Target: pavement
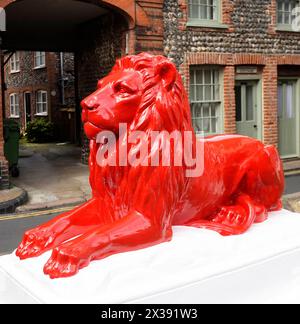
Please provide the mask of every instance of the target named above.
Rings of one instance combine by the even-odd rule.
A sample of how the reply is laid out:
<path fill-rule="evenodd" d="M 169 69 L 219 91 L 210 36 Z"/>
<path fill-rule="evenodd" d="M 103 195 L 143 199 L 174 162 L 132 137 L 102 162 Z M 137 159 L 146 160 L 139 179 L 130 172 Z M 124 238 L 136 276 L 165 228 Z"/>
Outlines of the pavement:
<path fill-rule="evenodd" d="M 16 187 L 12 187 L 10 188 L 5 190 L 1 190 L 0 201 L 0 214 L 14 212 L 17 207 L 23 204 L 28 200 L 28 196 L 26 190 Z"/>
<path fill-rule="evenodd" d="M 19 178 L 12 178 L 11 180 L 13 185 L 26 191 L 28 195 L 28 202 L 17 208 L 16 212 L 23 212 L 53 208 L 69 205 L 78 205 L 88 200 L 91 196 L 91 192 L 88 179 L 89 177 L 89 171 L 88 166 L 82 164 L 80 161 L 81 148 L 73 144 L 61 144 L 52 143 L 48 144 L 26 144 L 21 145 L 19 163 L 20 174 Z"/>
<path fill-rule="evenodd" d="M 300 159 L 290 159 L 285 161 L 284 160 L 283 166 L 284 164 L 285 175 L 289 176 L 290 175 L 300 174 Z M 300 189 L 299 190 L 300 192 Z"/>

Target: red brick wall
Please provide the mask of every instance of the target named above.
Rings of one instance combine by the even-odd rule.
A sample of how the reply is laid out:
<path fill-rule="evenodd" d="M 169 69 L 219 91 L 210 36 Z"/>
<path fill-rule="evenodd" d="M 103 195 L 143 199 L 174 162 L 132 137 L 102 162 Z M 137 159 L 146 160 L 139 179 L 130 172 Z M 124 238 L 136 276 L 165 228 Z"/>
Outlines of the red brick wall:
<path fill-rule="evenodd" d="M 2 108 L 3 110 L 2 105 L 2 96 L 0 93 L 0 159 L 2 159 L 4 155 L 3 148 L 3 119 Z M 0 83 L 1 81 L 1 76 L 0 78 Z"/>
<path fill-rule="evenodd" d="M 222 0 L 222 23 L 227 25 L 229 28 L 228 27 L 228 32 L 233 32 L 235 29 L 232 22 L 231 15 L 234 9 L 234 5 L 232 1 L 224 0 Z"/>
<path fill-rule="evenodd" d="M 50 121 L 59 122 L 59 110 L 61 101 L 60 98 L 59 89 L 59 85 L 58 81 L 60 77 L 59 75 L 59 71 L 56 66 L 57 62 L 57 55 L 59 55 L 59 53 L 48 52 L 46 53 L 47 69 L 47 73 L 48 85 L 47 89 L 48 93 L 48 113 L 49 119 Z M 52 90 L 56 92 L 56 95 L 54 96 L 51 95 Z"/>
<path fill-rule="evenodd" d="M 264 68 L 263 73 L 263 139 L 265 144 L 270 144 L 277 145 L 278 141 L 277 118 L 277 57 L 268 57 L 267 62 Z"/>
<path fill-rule="evenodd" d="M 268 5 L 267 13 L 271 18 L 270 25 L 269 23 L 269 28 L 268 32 L 271 34 L 275 35 L 276 33 L 277 21 L 276 23 L 277 12 L 276 14 L 277 7 L 276 0 L 271 0 L 271 2 L 269 6 Z"/>
<path fill-rule="evenodd" d="M 3 189 L 8 189 L 9 187 L 9 171 L 8 162 L 4 159 L 0 160 L 0 175 L 1 179 L 0 180 L 0 190 Z"/>
<path fill-rule="evenodd" d="M 0 90 L 0 178 L 1 176 L 0 183 L 0 189 L 4 189 L 8 188 L 9 184 L 8 164 L 4 156 L 4 149 L 3 144 L 4 146 L 3 131 L 3 116 L 2 109 L 3 111 L 2 102 L 2 93 Z M 5 7 L 5 6 L 12 1 L 9 0 L 1 0 L 0 5 L 1 7 Z M 0 73 L 0 84 L 2 84 L 2 77 Z M 3 62 L 1 57 L 0 64 L 2 66 Z M 2 57 L 2 54 L 0 50 L 0 54 Z"/>
<path fill-rule="evenodd" d="M 3 126 L 2 111 L 2 106 L 1 104 L 0 120 L 0 160 L 4 158 L 4 153 L 3 146 L 4 142 L 3 137 Z"/>
<path fill-rule="evenodd" d="M 9 175 L 8 164 L 4 156 L 4 147 L 3 128 L 3 116 L 2 109 L 3 111 L 2 102 L 2 93 L 0 90 L 0 189 L 7 189 L 9 186 Z M 1 57 L 0 64 L 1 66 L 3 63 L 3 59 L 1 51 L 0 52 Z M 0 84 L 2 84 L 2 77 L 0 72 Z"/>
<path fill-rule="evenodd" d="M 137 53 L 142 52 L 150 52 L 154 54 L 163 54 L 164 29 L 163 22 L 163 0 L 136 0 L 137 4 L 142 8 L 148 17 L 150 23 L 150 27 L 136 27 L 136 44 L 135 48 Z"/>
<path fill-rule="evenodd" d="M 4 155 L 3 148 L 3 124 L 2 115 L 1 113 L 0 120 L 0 159 L 2 159 Z"/>
<path fill-rule="evenodd" d="M 224 133 L 235 133 L 236 131 L 236 121 L 235 98 L 235 93 L 234 89 L 235 81 L 235 66 L 231 65 L 229 65 L 224 67 L 223 80 L 223 87 L 224 91 L 223 95 L 224 105 Z"/>

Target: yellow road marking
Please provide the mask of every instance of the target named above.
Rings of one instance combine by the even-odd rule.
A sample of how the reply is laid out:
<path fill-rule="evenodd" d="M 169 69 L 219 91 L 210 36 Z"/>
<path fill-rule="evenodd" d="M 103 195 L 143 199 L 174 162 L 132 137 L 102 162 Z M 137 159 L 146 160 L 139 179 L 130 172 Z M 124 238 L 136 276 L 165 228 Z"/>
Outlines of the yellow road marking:
<path fill-rule="evenodd" d="M 54 209 L 45 210 L 28 213 L 27 214 L 23 213 L 19 215 L 15 214 L 14 215 L 14 216 L 9 215 L 3 216 L 0 217 L 0 221 L 11 220 L 27 218 L 36 217 L 40 216 L 49 215 L 57 213 L 65 212 L 70 210 L 74 208 L 74 206 L 67 206 L 69 207 L 65 207 Z"/>

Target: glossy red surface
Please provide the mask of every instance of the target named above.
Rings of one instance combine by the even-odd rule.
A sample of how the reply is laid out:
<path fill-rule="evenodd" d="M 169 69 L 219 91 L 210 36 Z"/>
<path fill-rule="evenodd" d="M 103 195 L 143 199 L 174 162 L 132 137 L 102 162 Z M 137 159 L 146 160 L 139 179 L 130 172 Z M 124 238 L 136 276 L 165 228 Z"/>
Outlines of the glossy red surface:
<path fill-rule="evenodd" d="M 90 140 L 90 180 L 93 196 L 90 201 L 71 211 L 58 216 L 49 222 L 26 232 L 23 239 L 16 252 L 21 259 L 37 256 L 53 248 L 52 254 L 43 271 L 52 278 L 72 276 L 92 261 L 104 258 L 112 254 L 134 250 L 171 240 L 173 224 L 208 228 L 216 231 L 223 235 L 243 234 L 255 222 L 263 222 L 267 217 L 269 211 L 280 209 L 284 180 L 281 162 L 275 147 L 265 145 L 255 139 L 236 135 L 224 135 L 211 137 L 203 140 L 204 148 L 204 171 L 200 176 L 192 178 L 186 176 L 187 165 L 180 166 L 100 166 L 97 160 L 97 154 L 101 144 L 97 143 L 96 136 L 102 130 L 112 130 L 118 137 L 117 151 L 124 149 L 131 155 L 135 148 L 135 143 L 125 146 L 118 131 L 119 123 L 126 123 L 130 133 L 134 131 L 172 131 L 177 130 L 181 133 L 192 130 L 190 108 L 181 78 L 174 65 L 162 56 L 153 56 L 144 53 L 119 59 L 111 73 L 100 81 L 95 92 L 82 101 L 82 119 L 85 131 Z M 195 152 L 197 138 L 193 132 L 192 138 L 193 152 Z M 180 149 L 171 150 L 171 157 L 178 156 Z"/>

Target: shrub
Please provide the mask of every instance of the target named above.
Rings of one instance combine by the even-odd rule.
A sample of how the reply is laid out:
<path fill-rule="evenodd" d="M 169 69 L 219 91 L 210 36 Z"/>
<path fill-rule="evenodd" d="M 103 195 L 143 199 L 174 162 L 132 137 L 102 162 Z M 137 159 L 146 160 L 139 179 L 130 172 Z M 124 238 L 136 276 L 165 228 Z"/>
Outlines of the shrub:
<path fill-rule="evenodd" d="M 26 137 L 28 141 L 28 142 L 35 143 L 43 143 L 50 142 L 54 140 L 54 124 L 49 121 L 43 118 L 38 118 L 33 121 L 27 124 Z"/>

